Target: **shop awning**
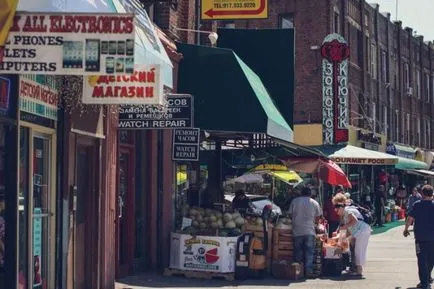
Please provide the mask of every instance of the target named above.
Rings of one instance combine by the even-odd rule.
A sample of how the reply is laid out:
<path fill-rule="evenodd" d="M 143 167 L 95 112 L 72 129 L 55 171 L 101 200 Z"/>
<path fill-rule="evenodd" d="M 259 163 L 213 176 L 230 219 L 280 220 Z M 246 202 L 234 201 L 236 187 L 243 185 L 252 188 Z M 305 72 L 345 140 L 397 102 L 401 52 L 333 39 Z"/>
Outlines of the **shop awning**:
<path fill-rule="evenodd" d="M 135 26 L 136 31 L 135 46 L 135 64 L 157 64 L 161 66 L 161 78 L 163 82 L 163 85 L 169 88 L 173 88 L 173 66 L 158 36 L 154 25 L 147 14 L 145 9 L 139 6 L 138 1 L 130 0 L 125 0 L 121 2 L 120 0 L 111 0 L 113 3 L 116 10 L 113 12 L 124 13 L 134 13 L 136 17 Z"/>
<path fill-rule="evenodd" d="M 394 165 L 398 163 L 398 157 L 388 154 L 361 148 L 349 145 L 344 146 L 322 146 L 317 148 L 331 158 L 334 162 L 338 164 L 361 165 Z"/>
<path fill-rule="evenodd" d="M 180 63 L 178 89 L 179 93 L 188 93 L 194 95 L 194 120 L 195 126 L 205 130 L 211 131 L 245 133 L 263 133 L 275 138 L 289 142 L 293 142 L 293 132 L 275 105 L 259 77 L 230 49 L 225 49 L 177 43 L 178 51 L 184 55 Z"/>
<path fill-rule="evenodd" d="M 411 171 L 408 171 L 411 173 L 424 176 L 427 177 L 434 178 L 434 171 L 424 170 L 415 170 Z"/>
<path fill-rule="evenodd" d="M 395 166 L 396 169 L 405 170 L 412 170 L 425 169 L 429 168 L 427 164 L 423 162 L 411 159 L 400 157 L 398 157 L 398 162 Z"/>

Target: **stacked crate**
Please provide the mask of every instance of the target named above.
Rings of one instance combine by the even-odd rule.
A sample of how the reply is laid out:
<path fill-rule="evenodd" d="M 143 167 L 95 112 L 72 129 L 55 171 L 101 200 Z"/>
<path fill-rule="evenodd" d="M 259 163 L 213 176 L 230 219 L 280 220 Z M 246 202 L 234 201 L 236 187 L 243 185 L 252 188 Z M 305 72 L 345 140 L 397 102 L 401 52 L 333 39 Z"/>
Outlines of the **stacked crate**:
<path fill-rule="evenodd" d="M 323 242 L 321 238 L 321 235 L 317 235 L 315 242 L 314 260 L 313 263 L 313 274 L 318 277 L 322 275 L 322 267 L 323 247 Z"/>
<path fill-rule="evenodd" d="M 292 262 L 294 254 L 293 240 L 292 231 L 288 229 L 284 229 L 274 228 L 273 231 L 273 246 L 272 255 L 273 261 L 285 261 Z"/>
<path fill-rule="evenodd" d="M 263 239 L 264 237 L 263 226 L 253 225 L 249 224 L 245 224 L 243 227 L 243 232 L 248 233 L 253 233 L 255 237 Z M 272 246 L 273 248 L 273 233 L 272 235 L 273 225 L 270 223 L 268 226 L 268 250 L 266 258 L 267 260 L 267 267 L 271 269 Z"/>

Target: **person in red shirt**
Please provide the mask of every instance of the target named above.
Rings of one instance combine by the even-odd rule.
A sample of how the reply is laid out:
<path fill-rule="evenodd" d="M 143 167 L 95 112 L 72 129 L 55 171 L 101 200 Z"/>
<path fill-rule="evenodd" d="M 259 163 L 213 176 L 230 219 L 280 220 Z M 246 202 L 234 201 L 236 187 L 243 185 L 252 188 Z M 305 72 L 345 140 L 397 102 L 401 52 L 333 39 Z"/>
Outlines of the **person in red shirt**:
<path fill-rule="evenodd" d="M 332 202 L 333 197 L 333 193 L 330 193 L 329 197 L 325 203 L 323 213 L 329 225 L 329 237 L 332 237 L 332 234 L 337 231 L 338 228 L 340 224 L 340 218 L 336 212 L 335 209 L 334 205 Z"/>

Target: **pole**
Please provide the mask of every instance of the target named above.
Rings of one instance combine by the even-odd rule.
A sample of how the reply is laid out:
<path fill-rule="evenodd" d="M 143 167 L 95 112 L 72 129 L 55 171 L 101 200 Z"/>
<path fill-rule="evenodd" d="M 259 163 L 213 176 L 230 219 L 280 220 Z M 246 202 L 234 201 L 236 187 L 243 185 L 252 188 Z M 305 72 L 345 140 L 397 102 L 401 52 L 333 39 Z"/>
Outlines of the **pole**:
<path fill-rule="evenodd" d="M 194 0 L 196 1 L 195 3 L 196 7 L 195 12 L 195 30 L 197 31 L 196 34 L 195 41 L 196 39 L 196 45 L 200 45 L 201 41 L 200 37 L 201 37 L 199 30 L 200 30 L 200 14 L 201 16 L 200 7 L 200 1 L 202 0 Z"/>

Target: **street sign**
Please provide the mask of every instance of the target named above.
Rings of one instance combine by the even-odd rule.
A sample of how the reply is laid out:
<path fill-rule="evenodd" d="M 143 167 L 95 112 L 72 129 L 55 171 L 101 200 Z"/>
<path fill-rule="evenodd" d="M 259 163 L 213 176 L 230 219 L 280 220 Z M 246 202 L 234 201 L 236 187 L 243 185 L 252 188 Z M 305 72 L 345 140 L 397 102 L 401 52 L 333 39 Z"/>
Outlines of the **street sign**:
<path fill-rule="evenodd" d="M 191 95 L 183 94 L 169 94 L 167 97 L 167 103 L 168 107 L 164 109 L 157 106 L 149 105 L 121 105 L 119 109 L 119 129 L 162 129 L 185 128 L 191 128 L 193 125 L 193 98 Z"/>
<path fill-rule="evenodd" d="M 201 20 L 226 20 L 231 19 L 235 20 L 240 19 L 264 19 L 268 18 L 268 0 L 201 0 Z"/>
<path fill-rule="evenodd" d="M 188 128 L 186 129 L 173 129 L 172 161 L 199 161 L 200 143 L 200 128 Z"/>

